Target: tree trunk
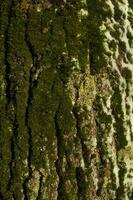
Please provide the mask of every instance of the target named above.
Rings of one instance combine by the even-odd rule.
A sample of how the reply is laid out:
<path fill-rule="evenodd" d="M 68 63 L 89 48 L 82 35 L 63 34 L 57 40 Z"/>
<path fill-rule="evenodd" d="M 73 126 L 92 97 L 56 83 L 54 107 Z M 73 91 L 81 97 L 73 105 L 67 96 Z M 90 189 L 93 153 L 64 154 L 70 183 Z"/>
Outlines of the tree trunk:
<path fill-rule="evenodd" d="M 0 0 L 0 122 L 0 200 L 133 200 L 133 0 L 127 0 L 44 0 Z"/>

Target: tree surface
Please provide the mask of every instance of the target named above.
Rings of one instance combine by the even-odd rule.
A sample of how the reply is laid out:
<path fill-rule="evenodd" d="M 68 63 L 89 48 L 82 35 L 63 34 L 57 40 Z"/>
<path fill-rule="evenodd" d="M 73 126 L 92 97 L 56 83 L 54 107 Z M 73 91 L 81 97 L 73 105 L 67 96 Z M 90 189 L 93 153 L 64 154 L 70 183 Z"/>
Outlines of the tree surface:
<path fill-rule="evenodd" d="M 0 200 L 133 200 L 133 0 L 0 0 Z"/>

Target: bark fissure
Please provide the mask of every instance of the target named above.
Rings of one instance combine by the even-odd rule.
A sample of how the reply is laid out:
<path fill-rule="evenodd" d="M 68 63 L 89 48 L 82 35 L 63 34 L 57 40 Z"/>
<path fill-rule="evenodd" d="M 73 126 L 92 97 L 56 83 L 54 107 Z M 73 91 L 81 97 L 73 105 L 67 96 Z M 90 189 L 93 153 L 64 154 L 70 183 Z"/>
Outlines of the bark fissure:
<path fill-rule="evenodd" d="M 7 191 L 11 191 L 12 193 L 12 185 L 14 182 L 14 173 L 16 165 L 15 161 L 16 157 L 15 153 L 16 154 L 15 148 L 18 144 L 17 145 L 18 130 L 18 125 L 16 117 L 16 115 L 13 123 L 13 134 L 11 140 L 11 154 L 12 152 L 11 156 L 11 160 L 9 164 L 10 173 L 10 177 L 9 182 L 7 187 Z"/>
<path fill-rule="evenodd" d="M 7 102 L 6 106 L 7 108 L 11 100 L 10 87 L 10 77 L 11 67 L 9 62 L 8 61 L 8 57 L 9 43 L 8 45 L 9 39 L 9 30 L 11 23 L 12 14 L 13 4 L 13 0 L 12 0 L 10 1 L 9 2 L 9 7 L 7 13 L 8 13 L 7 26 L 5 30 L 4 37 L 5 35 L 4 40 L 5 56 L 5 60 L 4 60 L 6 68 L 5 67 L 5 72 L 6 88 L 6 92 Z"/>
<path fill-rule="evenodd" d="M 66 0 L 56 2 L 52 0 L 41 1 L 21 0 L 6 0 L 0 2 L 0 20 L 1 24 L 0 43 L 1 47 L 0 58 L 0 106 L 1 110 L 0 117 L 0 155 L 1 159 L 0 166 L 0 199 L 12 199 L 17 200 L 21 199 L 30 200 L 72 200 L 125 199 L 129 200 L 133 198 L 133 141 L 133 94 L 132 90 L 133 84 L 133 71 L 132 67 L 133 63 L 132 49 L 133 33 L 133 8 L 131 0 L 111 0 L 75 1 L 77 0 L 65 1 Z"/>
<path fill-rule="evenodd" d="M 8 12 L 7 19 L 7 24 L 4 35 L 4 46 L 5 52 L 4 57 L 5 71 L 6 89 L 5 88 L 6 94 L 6 107 L 5 105 L 7 115 L 9 115 L 8 118 L 10 122 L 10 124 L 12 128 L 11 132 L 12 132 L 11 140 L 10 141 L 10 145 L 11 159 L 8 165 L 9 167 L 10 175 L 9 180 L 7 186 L 7 191 L 5 192 L 13 192 L 12 185 L 14 183 L 14 179 L 15 161 L 15 147 L 17 144 L 17 133 L 18 125 L 15 113 L 15 111 L 14 110 L 11 116 L 9 114 L 10 110 L 11 112 L 11 107 L 8 106 L 10 105 L 15 110 L 16 108 L 16 101 L 15 94 L 11 94 L 10 88 L 11 82 L 11 64 L 10 64 L 8 56 L 9 56 L 9 45 L 10 33 L 9 33 L 12 20 L 14 5 L 14 4 L 13 0 L 9 1 L 8 2 L 8 7 L 7 14 Z"/>
<path fill-rule="evenodd" d="M 0 199 L 3 200 L 4 200 L 4 196 L 0 193 Z"/>
<path fill-rule="evenodd" d="M 85 200 L 86 198 L 85 199 L 86 194 L 86 190 L 85 192 L 86 188 L 84 187 L 83 188 L 83 184 L 85 186 L 85 180 L 84 169 L 83 171 L 82 167 L 77 167 L 76 170 L 76 176 L 78 189 L 78 193 L 77 195 L 78 197 L 82 196 Z M 73 112 L 76 122 L 76 128 L 77 136 L 79 139 L 81 145 L 82 151 L 82 156 L 85 163 L 85 166 L 89 161 L 86 160 L 86 155 L 85 146 L 82 138 L 82 134 L 80 130 L 80 124 L 77 108 L 74 108 L 73 106 Z M 78 97 L 80 95 L 77 95 L 77 96 Z M 78 93 L 78 91 L 76 92 Z M 81 177 L 82 175 L 82 179 Z"/>
<path fill-rule="evenodd" d="M 101 194 L 104 182 L 105 170 L 106 166 L 106 162 L 103 157 L 104 153 L 104 150 L 102 140 L 102 133 L 100 133 L 100 128 L 99 121 L 98 123 L 96 118 L 95 120 L 97 129 L 97 133 L 98 133 L 96 137 L 97 137 L 97 147 L 99 158 L 99 162 L 98 177 L 98 187 L 96 192 L 97 196 L 101 196 Z M 98 103 L 98 100 L 97 101 Z M 95 111 L 95 108 L 94 109 Z"/>
<path fill-rule="evenodd" d="M 32 60 L 32 64 L 31 68 L 29 72 L 29 87 L 28 94 L 27 105 L 25 115 L 25 124 L 27 128 L 28 136 L 28 159 L 27 157 L 28 163 L 29 174 L 28 176 L 25 180 L 23 184 L 24 195 L 25 200 L 28 200 L 29 199 L 28 196 L 27 184 L 30 179 L 32 176 L 32 153 L 33 155 L 32 147 L 33 149 L 32 140 L 32 130 L 29 124 L 29 112 L 30 112 L 29 110 L 31 105 L 33 94 L 33 89 L 32 72 L 32 68 L 34 65 L 34 61 L 35 57 L 32 45 L 29 40 L 28 31 L 28 25 L 29 15 L 29 11 L 28 9 L 26 15 L 25 32 L 25 41 L 31 55 Z"/>
<path fill-rule="evenodd" d="M 61 167 L 60 163 L 62 160 L 61 154 L 61 150 L 62 146 L 61 147 L 62 141 L 61 136 L 61 132 L 59 128 L 58 121 L 58 114 L 60 107 L 60 101 L 61 101 L 60 99 L 58 107 L 55 114 L 54 119 L 56 132 L 57 146 L 57 159 L 55 163 L 56 171 L 59 179 L 57 191 L 58 195 L 57 199 L 60 200 L 61 200 L 60 192 L 60 188 L 63 183 L 62 180 L 61 171 Z"/>

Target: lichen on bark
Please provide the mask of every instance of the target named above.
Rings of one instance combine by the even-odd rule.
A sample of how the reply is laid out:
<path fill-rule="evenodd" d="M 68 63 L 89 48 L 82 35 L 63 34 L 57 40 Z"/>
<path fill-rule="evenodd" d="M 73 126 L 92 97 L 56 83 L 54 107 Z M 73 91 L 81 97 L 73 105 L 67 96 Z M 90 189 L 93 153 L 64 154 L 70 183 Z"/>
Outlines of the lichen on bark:
<path fill-rule="evenodd" d="M 132 90 L 133 76 L 132 71 L 133 58 L 132 54 L 133 24 L 133 6 L 131 0 L 107 0 L 100 1 L 78 0 L 59 1 L 49 0 L 44 1 L 16 0 L 0 0 L 0 46 L 1 50 L 0 55 L 0 148 L 0 199 L 5 199 L 48 200 L 85 200 L 112 199 L 129 200 L 133 198 L 132 158 L 133 142 L 133 121 Z"/>

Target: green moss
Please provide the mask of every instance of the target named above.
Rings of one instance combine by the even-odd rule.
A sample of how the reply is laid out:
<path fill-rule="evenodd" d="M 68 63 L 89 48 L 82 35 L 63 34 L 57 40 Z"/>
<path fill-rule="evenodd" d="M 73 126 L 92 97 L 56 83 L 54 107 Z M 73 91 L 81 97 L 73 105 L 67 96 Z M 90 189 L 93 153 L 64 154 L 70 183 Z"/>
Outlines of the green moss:
<path fill-rule="evenodd" d="M 122 51 L 126 53 L 127 51 L 127 49 L 125 41 L 119 41 L 119 46 Z"/>
<path fill-rule="evenodd" d="M 124 68 L 123 68 L 122 72 L 122 76 L 125 78 L 127 82 L 130 82 L 132 78 L 132 71 L 126 67 Z"/>
<path fill-rule="evenodd" d="M 86 195 L 87 184 L 85 179 L 85 175 L 84 170 L 80 167 L 79 166 L 76 170 L 77 181 L 78 185 L 78 196 L 80 199 L 87 200 L 86 196 L 85 193 Z"/>
<path fill-rule="evenodd" d="M 50 156 L 50 158 L 55 150 L 53 146 L 50 145 L 54 142 L 55 144 L 55 131 L 54 116 L 59 103 L 59 98 L 61 90 L 61 85 L 58 78 L 56 77 L 57 73 L 56 75 L 51 67 L 51 70 L 49 67 L 49 69 L 42 71 L 44 72 L 40 75 L 44 77 L 44 79 L 40 78 L 40 80 L 36 88 L 34 88 L 33 96 L 29 109 L 29 118 L 28 123 L 31 128 L 32 133 L 33 153 L 33 163 L 37 168 L 40 167 L 44 168 L 44 163 L 46 162 L 46 158 L 43 155 L 43 153 L 39 154 L 42 148 L 42 152 L 45 152 L 45 147 L 49 152 Z M 40 159 L 37 158 L 39 157 Z M 51 158 L 54 159 L 56 158 Z"/>
<path fill-rule="evenodd" d="M 132 9 L 133 9 L 133 7 L 132 0 L 129 0 L 129 4 Z"/>
<path fill-rule="evenodd" d="M 107 124 L 111 124 L 112 123 L 112 119 L 111 115 L 107 115 L 107 113 L 104 113 L 102 107 L 101 101 L 101 97 L 97 95 L 95 101 L 94 105 L 96 108 L 96 110 L 99 116 L 97 119 L 99 121 L 99 125 L 103 123 L 105 123 L 107 126 Z"/>
<path fill-rule="evenodd" d="M 40 175 L 38 171 L 34 170 L 31 178 L 28 182 L 27 184 L 28 192 L 27 190 L 28 194 L 28 198 L 31 199 L 35 200 L 38 196 L 39 187 L 40 179 Z"/>
<path fill-rule="evenodd" d="M 127 53 L 127 57 L 129 61 L 129 62 L 133 64 L 133 57 L 132 53 L 128 52 Z"/>
<path fill-rule="evenodd" d="M 122 163 L 122 165 L 120 165 L 119 177 L 120 181 L 120 185 L 118 189 L 117 190 L 116 195 L 118 199 L 124 199 L 125 198 L 124 194 L 125 192 L 124 179 L 124 175 L 125 175 L 127 171 L 126 170 L 126 165 L 125 167 Z"/>
<path fill-rule="evenodd" d="M 0 190 L 1 194 L 5 194 L 6 190 L 7 190 L 7 186 L 10 179 L 9 162 L 10 164 L 11 156 L 11 152 L 10 148 L 12 135 L 12 125 L 9 121 L 4 113 L 1 113 L 0 116 L 0 125 L 1 135 L 0 144 L 1 150 L 0 148 L 2 158 L 2 162 L 0 164 L 0 172 L 1 176 L 0 185 Z"/>
<path fill-rule="evenodd" d="M 114 30 L 110 30 L 110 33 L 112 37 L 119 41 L 119 39 L 121 36 L 120 24 L 114 24 Z M 118 31 L 115 31 L 116 30 Z"/>
<path fill-rule="evenodd" d="M 117 47 L 117 41 L 113 40 L 111 42 L 110 40 L 109 47 L 114 53 L 116 51 Z"/>
<path fill-rule="evenodd" d="M 95 98 L 96 92 L 96 90 L 94 80 L 92 77 L 87 74 L 86 74 L 83 81 L 80 86 L 79 91 L 79 97 L 80 95 L 78 102 L 81 107 L 88 109 L 88 110 L 92 108 L 92 105 Z"/>
<path fill-rule="evenodd" d="M 127 36 L 130 47 L 132 47 L 132 43 L 133 37 L 132 33 L 128 30 L 127 32 Z"/>
<path fill-rule="evenodd" d="M 130 115 L 130 111 L 131 107 L 129 104 L 126 104 L 126 114 L 129 115 Z M 129 124 L 130 124 L 130 123 L 129 122 Z"/>
<path fill-rule="evenodd" d="M 97 73 L 107 66 L 110 60 L 111 54 L 107 49 L 106 47 L 108 42 L 106 37 L 106 33 L 109 28 L 107 26 L 105 20 L 106 22 L 106 18 L 110 18 L 113 14 L 111 10 L 109 5 L 104 1 L 100 2 L 102 1 L 94 0 L 96 1 L 90 2 L 88 4 L 89 11 L 88 24 L 89 31 L 88 35 L 89 37 L 90 55 L 90 61 L 92 73 Z M 103 31 L 102 28 L 103 23 L 105 25 L 105 29 Z"/>
<path fill-rule="evenodd" d="M 112 96 L 111 98 L 111 102 L 112 114 L 113 114 L 115 118 L 115 122 L 114 126 L 117 134 L 117 145 L 118 149 L 124 148 L 127 144 L 126 136 L 125 134 L 124 119 L 124 115 L 122 105 L 122 98 L 121 91 L 119 87 L 120 83 L 119 76 L 117 72 L 114 72 L 114 73 L 110 75 L 110 77 L 111 85 L 114 91 Z M 117 83 L 116 81 L 117 79 Z"/>
<path fill-rule="evenodd" d="M 57 197 L 52 196 L 57 189 L 57 185 L 58 181 L 57 174 L 58 173 L 60 180 L 58 191 L 60 199 L 78 199 L 77 192 L 82 200 L 88 199 L 88 190 L 91 194 L 91 181 L 92 165 L 87 169 L 83 170 L 80 163 L 81 157 L 85 160 L 85 167 L 90 165 L 91 159 L 88 159 L 88 152 L 90 157 L 90 149 L 93 144 L 89 141 L 91 137 L 97 138 L 100 157 L 99 174 L 107 176 L 107 188 L 108 186 L 108 177 L 104 171 L 107 166 L 101 155 L 108 155 L 107 146 L 104 142 L 104 138 L 110 131 L 112 127 L 112 118 L 114 117 L 116 121 L 114 125 L 117 133 L 117 137 L 120 148 L 125 145 L 124 124 L 122 105 L 122 98 L 120 89 L 119 75 L 112 72 L 110 80 L 114 93 L 111 100 L 112 114 L 105 113 L 103 108 L 111 92 L 109 91 L 103 91 L 96 96 L 96 84 L 93 77 L 90 74 L 90 67 L 94 74 L 105 70 L 111 59 L 112 54 L 109 50 L 110 49 L 114 53 L 117 47 L 117 39 L 119 39 L 121 30 L 119 32 L 120 25 L 116 25 L 118 32 L 113 30 L 111 34 L 115 38 L 115 42 L 107 40 L 106 33 L 110 25 L 106 25 L 107 18 L 112 18 L 113 14 L 109 5 L 104 1 L 95 0 L 88 2 L 87 7 L 85 1 L 79 2 L 75 0 L 65 2 L 43 2 L 43 7 L 39 0 L 33 3 L 23 0 L 19 5 L 17 0 L 15 0 L 12 9 L 13 15 L 11 15 L 7 37 L 7 60 L 10 67 L 10 83 L 11 101 L 7 108 L 9 115 L 9 122 L 3 114 L 5 108 L 1 106 L 2 110 L 0 116 L 3 120 L 1 126 L 2 133 L 1 137 L 2 155 L 5 158 L 0 167 L 2 168 L 1 189 L 3 195 L 5 191 L 10 177 L 10 171 L 12 174 L 11 191 L 16 199 L 22 199 L 22 193 L 21 189 L 24 181 L 29 194 L 28 198 L 36 199 L 38 194 L 38 188 L 40 191 L 40 198 L 53 199 Z M 3 1 L 1 11 L 2 25 L 1 27 L 2 35 L 5 31 L 8 22 L 9 1 Z M 2 102 L 5 106 L 6 101 L 4 97 L 6 85 L 5 86 L 4 69 L 1 69 L 1 78 L 0 80 L 3 84 L 1 89 L 3 97 Z M 122 76 L 127 80 L 132 78 L 130 71 L 125 68 L 122 72 Z M 118 15 L 120 14 L 123 19 L 126 17 L 119 11 L 115 10 L 115 17 L 119 22 Z M 1 64 L 1 68 L 3 68 L 4 60 L 4 53 L 0 53 Z M 126 45 L 120 42 L 119 45 L 122 50 L 126 50 Z M 10 150 L 10 142 L 12 136 L 13 145 L 12 156 Z M 3 38 L 0 42 L 2 52 L 4 51 L 3 44 Z M 56 159 L 58 164 L 57 173 L 55 170 L 55 163 Z M 26 180 L 29 170 L 31 176 Z M 105 24 L 105 30 L 101 29 L 104 22 Z M 97 137 L 95 134 L 95 125 L 97 128 Z M 12 198 L 12 194 L 9 194 L 8 200 Z M 43 176 L 41 184 L 40 174 Z M 131 55 L 126 54 L 129 60 Z M 109 49 L 105 47 L 110 43 Z M 75 177 L 75 171 L 77 174 L 77 181 Z M 101 78 L 101 74 L 95 78 Z M 96 121 L 96 125 L 94 121 L 94 116 Z M 89 145 L 84 142 L 88 141 Z"/>
<path fill-rule="evenodd" d="M 123 18 L 124 20 L 125 16 L 122 10 L 119 8 L 117 4 L 115 4 L 115 13 L 114 18 L 116 21 L 120 21 L 121 23 L 122 20 Z"/>

